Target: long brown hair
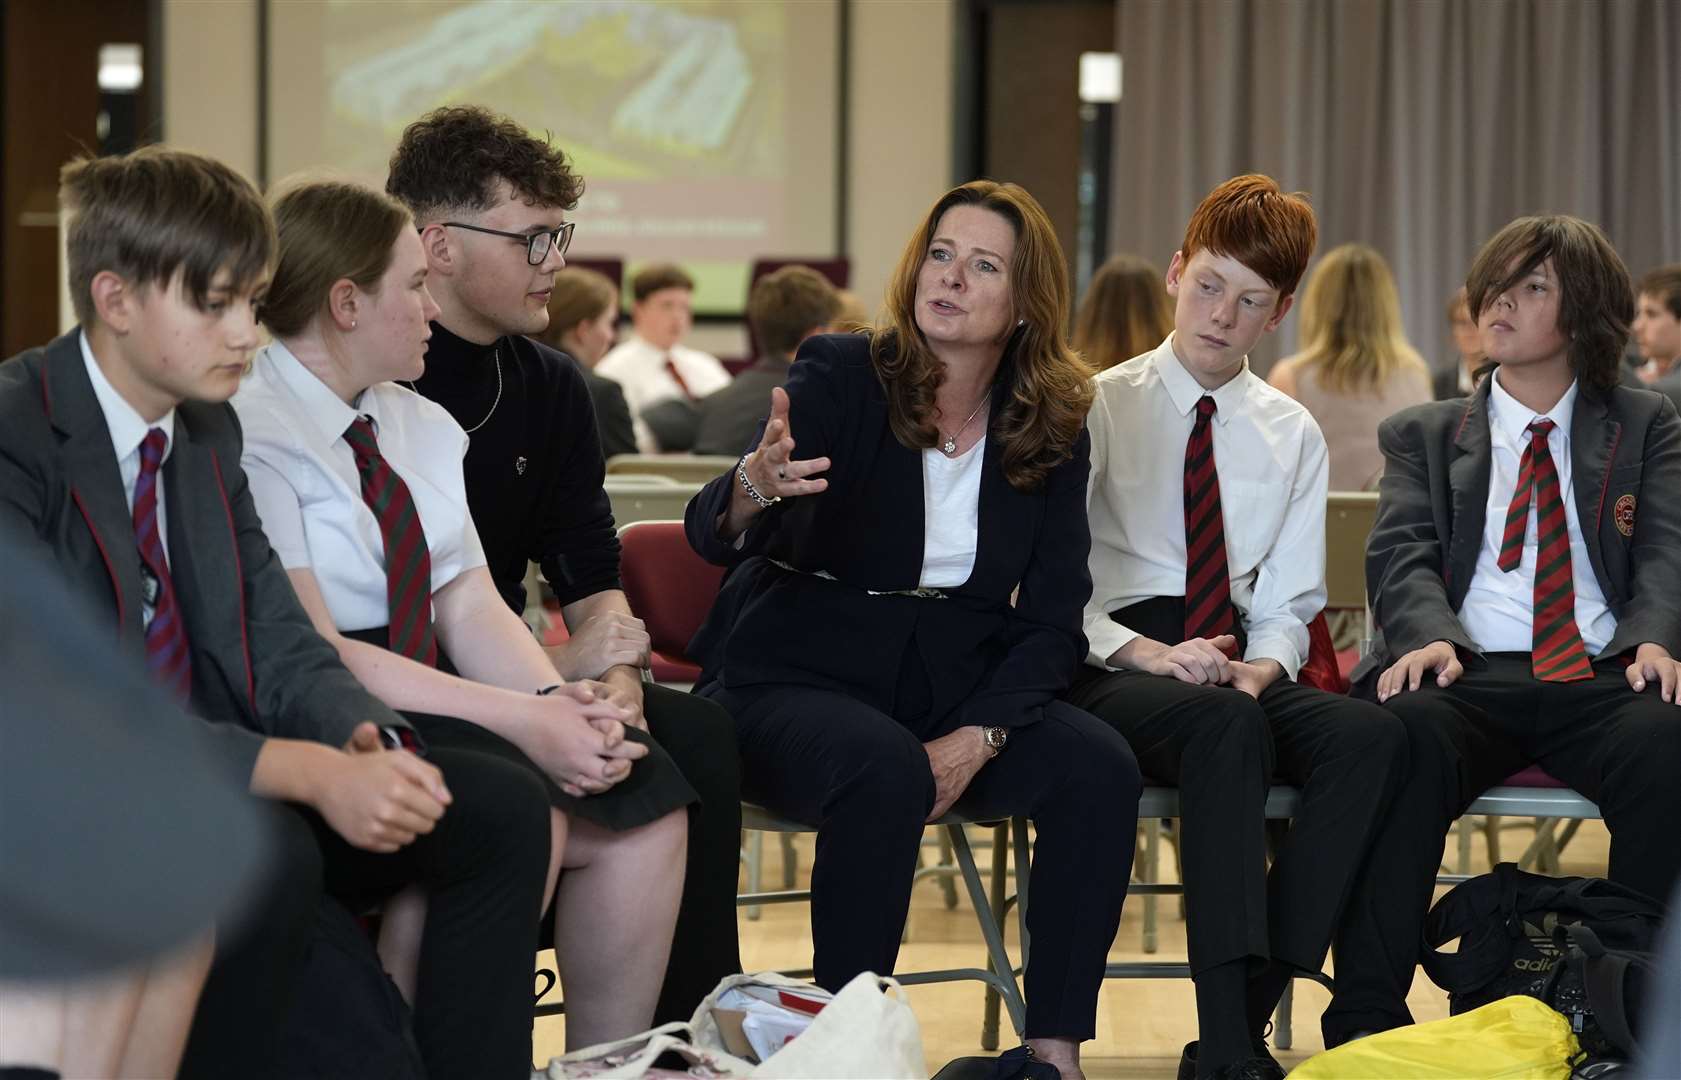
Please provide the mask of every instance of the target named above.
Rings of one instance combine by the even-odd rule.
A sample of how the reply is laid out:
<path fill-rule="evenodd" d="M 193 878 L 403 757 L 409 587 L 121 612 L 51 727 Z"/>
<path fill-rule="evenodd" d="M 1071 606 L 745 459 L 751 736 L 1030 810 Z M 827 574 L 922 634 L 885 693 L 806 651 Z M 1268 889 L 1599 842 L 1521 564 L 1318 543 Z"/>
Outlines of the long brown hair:
<path fill-rule="evenodd" d="M 1387 263 L 1375 249 L 1362 244 L 1345 244 L 1328 251 L 1314 271 L 1305 290 L 1299 319 L 1304 344 L 1297 356 L 1304 368 L 1314 370 L 1323 389 L 1336 394 L 1379 393 L 1397 371 L 1411 368 L 1421 380 L 1428 380 L 1428 366 L 1405 338 L 1397 289 Z"/>
<path fill-rule="evenodd" d="M 1467 279 L 1467 303 L 1474 319 L 1480 320 L 1484 311 L 1545 261 L 1551 258 L 1561 292 L 1557 330 L 1568 338 L 1568 365 L 1582 384 L 1592 395 L 1605 396 L 1618 384 L 1623 351 L 1628 341 L 1635 303 L 1630 275 L 1614 247 L 1595 224 L 1566 214 L 1516 218 L 1485 243 L 1476 257 Z"/>
<path fill-rule="evenodd" d="M 999 441 L 1005 477 L 1016 490 L 1035 491 L 1050 470 L 1070 457 L 1093 398 L 1089 369 L 1063 338 L 1071 301 L 1065 258 L 1048 217 L 1034 198 L 1018 185 L 977 179 L 946 192 L 934 205 L 905 248 L 886 291 L 884 320 L 872 335 L 871 360 L 886 392 L 891 427 L 900 444 L 917 449 L 936 446 L 939 434 L 933 420 L 936 392 L 945 377 L 945 364 L 936 357 L 914 318 L 917 278 L 943 214 L 957 206 L 977 206 L 1001 215 L 1012 226 L 1017 241 L 1010 271 L 1012 319 L 1022 321 L 1010 338 L 998 373 L 1006 391 L 989 424 L 989 435 Z"/>
<path fill-rule="evenodd" d="M 1173 311 L 1161 271 L 1146 259 L 1133 254 L 1118 254 L 1108 259 L 1092 277 L 1076 318 L 1073 346 L 1093 369 L 1102 371 L 1160 345 L 1173 329 Z"/>
<path fill-rule="evenodd" d="M 403 231 L 413 227 L 408 208 L 390 196 L 351 181 L 306 178 L 281 185 L 272 201 L 279 243 L 279 259 L 270 288 L 258 316 L 271 333 L 284 338 L 299 334 L 328 306 L 331 288 L 339 280 L 348 279 L 365 292 L 374 292 L 392 261 L 393 246 Z"/>
<path fill-rule="evenodd" d="M 548 308 L 550 317 L 549 325 L 539 338 L 545 343 L 560 349 L 562 338 L 573 331 L 582 323 L 599 318 L 606 311 L 618 304 L 618 291 L 611 280 L 601 273 L 581 267 L 565 267 L 555 274 Z"/>

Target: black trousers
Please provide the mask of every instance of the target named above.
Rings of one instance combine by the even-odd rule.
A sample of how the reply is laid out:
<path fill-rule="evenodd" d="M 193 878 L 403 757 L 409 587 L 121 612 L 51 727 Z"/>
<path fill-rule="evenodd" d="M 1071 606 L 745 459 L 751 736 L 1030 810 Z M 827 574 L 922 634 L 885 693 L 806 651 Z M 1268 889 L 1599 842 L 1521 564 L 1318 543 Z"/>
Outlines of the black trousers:
<path fill-rule="evenodd" d="M 1429 905 L 1448 830 L 1476 797 L 1532 763 L 1599 805 L 1612 838 L 1609 877 L 1664 902 L 1681 875 L 1681 846 L 1674 834 L 1681 807 L 1681 707 L 1663 702 L 1655 686 L 1636 694 L 1626 682 L 1623 665 L 1613 660 L 1595 663 L 1592 680 L 1550 684 L 1533 678 L 1529 653 L 1487 654 L 1486 662 L 1444 690 L 1426 678 L 1418 691 L 1402 692 L 1384 705 L 1403 723 L 1410 750 L 1409 772 L 1377 837 L 1377 851 L 1359 881 L 1337 944 L 1336 993 L 1321 1022 L 1327 1046 L 1336 1046 L 1358 1032 L 1389 1029 L 1412 1021 L 1404 1000 L 1419 956 L 1422 926 Z M 1371 693 L 1375 677 L 1356 689 Z"/>
<path fill-rule="evenodd" d="M 669 963 L 653 1023 L 688 1020 L 702 1000 L 724 976 L 741 972 L 736 904 L 741 826 L 741 771 L 734 726 L 728 714 L 717 703 L 663 686 L 645 685 L 644 712 L 651 735 L 667 752 L 700 797 L 699 805 L 691 805 L 685 881 Z"/>
<path fill-rule="evenodd" d="M 893 972 L 903 931 L 925 819 L 934 805 L 935 785 L 926 752 L 916 735 L 891 716 L 849 695 L 790 684 L 733 691 L 713 685 L 703 691 L 728 708 L 737 725 L 746 798 L 818 829 L 811 885 L 815 981 L 836 990 L 861 971 Z M 1030 816 L 1037 828 L 1027 917 L 1032 946 L 1026 973 L 1027 1035 L 1091 1039 L 1107 951 L 1114 939 L 1130 874 L 1140 781 L 1130 750 L 1109 728 L 1065 702 L 1050 702 L 1039 721 L 1013 730 L 1007 748 L 978 772 L 955 809 L 976 817 Z"/>
<path fill-rule="evenodd" d="M 1182 856 L 1189 959 L 1193 974 L 1241 958 L 1275 959 L 1309 971 L 1320 970 L 1364 859 L 1404 765 L 1404 737 L 1398 723 L 1379 707 L 1278 679 L 1256 699 L 1233 687 L 1196 685 L 1136 671 L 1106 672 L 1087 667 L 1070 690 L 1069 700 L 1104 720 L 1128 740 L 1146 777 L 1180 787 Z M 1264 804 L 1268 788 L 1275 781 L 1299 787 L 1303 808 L 1267 870 Z"/>
<path fill-rule="evenodd" d="M 416 1035 L 432 1080 L 460 1077 L 527 1077 L 531 1067 L 532 952 L 530 928 L 538 915 L 549 851 L 549 800 L 542 782 L 530 771 L 491 754 L 434 746 L 427 756 L 442 772 L 454 799 L 435 829 L 394 854 L 374 854 L 350 846 L 310 809 L 276 804 L 274 812 L 281 854 L 270 892 L 246 928 L 221 942 L 195 1019 L 181 1077 L 249 1076 L 273 1058 L 266 1052 L 297 988 L 322 889 L 358 910 L 415 883 L 427 888 L 430 900 L 421 945 L 414 1015 Z"/>

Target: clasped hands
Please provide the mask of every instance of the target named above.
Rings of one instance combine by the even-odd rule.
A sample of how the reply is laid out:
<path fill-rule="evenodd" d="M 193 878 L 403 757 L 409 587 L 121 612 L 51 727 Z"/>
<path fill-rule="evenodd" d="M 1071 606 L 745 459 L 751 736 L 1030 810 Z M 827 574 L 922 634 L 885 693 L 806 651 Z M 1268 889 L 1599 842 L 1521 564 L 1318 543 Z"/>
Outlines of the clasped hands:
<path fill-rule="evenodd" d="M 1224 634 L 1211 638 L 1195 638 L 1173 645 L 1142 637 L 1136 638 L 1110 657 L 1111 666 L 1128 666 L 1156 675 L 1170 676 L 1184 682 L 1201 685 L 1225 685 L 1242 691 L 1257 699 L 1267 686 L 1283 675 L 1282 665 L 1269 657 L 1250 662 L 1231 659 L 1227 653 L 1237 645 L 1235 635 Z"/>

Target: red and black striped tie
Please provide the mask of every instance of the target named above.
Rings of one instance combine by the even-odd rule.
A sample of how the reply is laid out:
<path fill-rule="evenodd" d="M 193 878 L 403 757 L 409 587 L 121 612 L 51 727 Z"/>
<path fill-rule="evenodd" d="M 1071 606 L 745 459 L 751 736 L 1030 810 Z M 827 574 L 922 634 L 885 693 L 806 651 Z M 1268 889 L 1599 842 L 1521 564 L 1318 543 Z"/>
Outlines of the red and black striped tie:
<path fill-rule="evenodd" d="M 357 417 L 343 435 L 353 451 L 361 481 L 362 496 L 378 522 L 385 545 L 389 613 L 388 636 L 390 650 L 430 666 L 436 665 L 437 652 L 431 617 L 431 577 L 429 552 L 419 516 L 409 489 L 380 453 L 372 423 L 367 417 Z"/>
<path fill-rule="evenodd" d="M 1205 395 L 1196 404 L 1197 415 L 1186 449 L 1184 471 L 1184 501 L 1186 552 L 1185 605 L 1185 640 L 1214 637 L 1235 632 L 1218 476 L 1214 459 L 1211 421 L 1217 405 L 1212 397 Z"/>
<path fill-rule="evenodd" d="M 140 467 L 136 482 L 132 514 L 136 540 L 146 579 L 147 601 L 153 612 L 145 632 L 147 666 L 153 677 L 170 690 L 185 704 L 190 698 L 192 680 L 189 642 L 158 529 L 158 495 L 157 480 L 167 441 L 163 430 L 152 428 L 140 444 Z"/>
<path fill-rule="evenodd" d="M 1529 425 L 1531 440 L 1522 453 L 1517 484 L 1508 510 L 1498 562 L 1501 571 L 1512 572 L 1520 566 L 1532 494 L 1536 510 L 1537 552 L 1534 575 L 1532 633 L 1532 672 L 1543 681 L 1564 682 L 1592 678 L 1594 673 L 1574 616 L 1575 595 L 1567 520 L 1556 467 L 1550 452 L 1548 436 L 1555 426 L 1553 420 L 1539 419 Z"/>

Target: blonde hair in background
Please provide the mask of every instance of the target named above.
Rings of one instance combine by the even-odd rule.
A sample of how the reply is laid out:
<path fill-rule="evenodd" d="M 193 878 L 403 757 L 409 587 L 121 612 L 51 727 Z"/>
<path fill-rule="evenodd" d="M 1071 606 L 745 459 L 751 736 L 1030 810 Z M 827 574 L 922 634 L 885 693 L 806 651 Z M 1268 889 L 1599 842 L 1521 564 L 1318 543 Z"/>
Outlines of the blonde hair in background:
<path fill-rule="evenodd" d="M 1173 310 L 1165 286 L 1163 273 L 1145 258 L 1130 254 L 1118 254 L 1108 259 L 1093 276 L 1076 318 L 1072 344 L 1094 370 L 1101 371 L 1161 345 L 1173 328 Z"/>
<path fill-rule="evenodd" d="M 1397 290 L 1389 266 L 1377 251 L 1363 244 L 1345 244 L 1326 253 L 1310 277 L 1299 313 L 1303 345 L 1296 356 L 1304 369 L 1313 369 L 1325 390 L 1338 394 L 1377 393 L 1399 369 L 1416 368 L 1422 377 L 1428 378 L 1428 366 L 1404 336 Z"/>

